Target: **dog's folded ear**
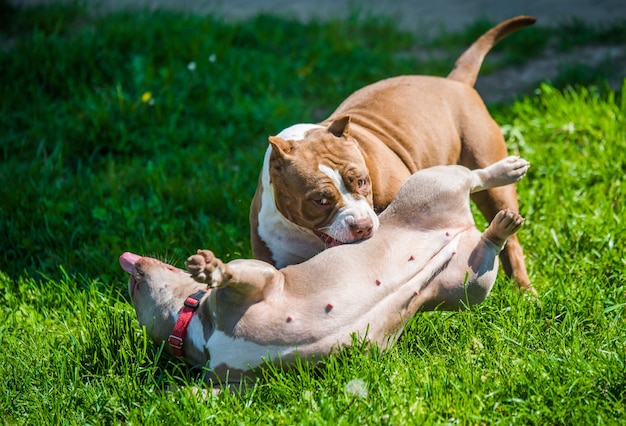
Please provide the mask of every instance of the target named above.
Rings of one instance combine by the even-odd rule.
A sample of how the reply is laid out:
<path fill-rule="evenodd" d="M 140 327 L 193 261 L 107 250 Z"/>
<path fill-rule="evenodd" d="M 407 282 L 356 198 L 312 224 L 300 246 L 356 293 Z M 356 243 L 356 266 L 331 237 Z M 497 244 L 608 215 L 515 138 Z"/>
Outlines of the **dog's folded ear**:
<path fill-rule="evenodd" d="M 273 146 L 273 151 L 281 157 L 284 157 L 292 152 L 294 148 L 292 141 L 289 141 L 276 136 L 270 136 L 269 139 L 270 144 Z"/>
<path fill-rule="evenodd" d="M 342 116 L 332 122 L 328 129 L 328 131 L 337 137 L 349 137 L 349 130 L 350 116 Z"/>

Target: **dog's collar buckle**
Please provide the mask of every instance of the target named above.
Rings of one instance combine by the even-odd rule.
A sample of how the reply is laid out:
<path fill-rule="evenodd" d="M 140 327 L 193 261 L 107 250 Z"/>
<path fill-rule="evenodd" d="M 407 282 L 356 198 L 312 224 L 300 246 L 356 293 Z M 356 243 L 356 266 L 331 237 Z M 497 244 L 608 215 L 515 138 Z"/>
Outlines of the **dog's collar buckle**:
<path fill-rule="evenodd" d="M 200 290 L 186 297 L 182 309 L 172 332 L 168 339 L 168 343 L 173 352 L 174 356 L 181 357 L 183 354 L 182 347 L 183 349 L 184 340 L 187 334 L 187 328 L 195 312 L 199 305 L 201 300 L 207 292 L 207 290 Z"/>
<path fill-rule="evenodd" d="M 184 306 L 194 309 L 195 309 L 199 306 L 200 301 L 206 292 L 206 290 L 201 290 L 199 291 L 194 293 L 187 297 L 184 303 Z"/>
<path fill-rule="evenodd" d="M 179 337 L 174 335 L 170 335 L 168 339 L 168 343 L 173 350 L 177 350 L 182 351 L 183 341 L 183 339 Z"/>

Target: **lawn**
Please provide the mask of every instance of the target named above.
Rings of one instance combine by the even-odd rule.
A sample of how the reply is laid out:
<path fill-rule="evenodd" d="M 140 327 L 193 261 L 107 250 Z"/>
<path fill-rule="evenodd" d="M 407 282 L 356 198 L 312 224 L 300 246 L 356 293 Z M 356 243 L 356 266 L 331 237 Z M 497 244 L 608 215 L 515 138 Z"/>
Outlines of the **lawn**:
<path fill-rule="evenodd" d="M 124 250 L 157 257 L 179 266 L 198 248 L 210 248 L 225 260 L 250 256 L 248 214 L 268 136 L 293 123 L 321 120 L 353 90 L 384 77 L 412 73 L 445 75 L 462 49 L 493 23 L 480 21 L 460 33 L 444 33 L 432 38 L 396 31 L 388 20 L 358 14 L 339 21 L 302 23 L 264 15 L 239 23 L 173 13 L 120 13 L 94 18 L 79 7 L 55 6 L 17 10 L 0 1 L 0 298 L 0 411 L 4 424 L 297 424 L 621 424 L 626 416 L 626 87 L 607 87 L 606 76 L 626 78 L 624 66 L 609 59 L 596 67 L 578 63 L 563 64 L 558 79 L 537 82 L 532 92 L 519 95 L 514 102 L 488 106 L 504 132 L 511 153 L 519 153 L 533 164 L 526 178 L 518 184 L 521 213 L 527 221 L 519 235 L 526 252 L 529 272 L 539 294 L 534 300 L 517 293 L 502 273 L 486 302 L 466 312 L 420 314 L 409 323 L 397 346 L 384 354 L 357 343 L 316 366 L 305 363 L 286 373 L 269 367 L 246 395 L 197 396 L 193 387 L 203 387 L 202 372 L 162 353 L 138 326 L 126 293 L 125 274 L 116 260 Z M 529 28 L 504 40 L 486 60 L 485 73 L 558 49 L 572 50 L 606 43 L 626 48 L 626 22 L 603 29 L 565 23 L 558 28 Z"/>

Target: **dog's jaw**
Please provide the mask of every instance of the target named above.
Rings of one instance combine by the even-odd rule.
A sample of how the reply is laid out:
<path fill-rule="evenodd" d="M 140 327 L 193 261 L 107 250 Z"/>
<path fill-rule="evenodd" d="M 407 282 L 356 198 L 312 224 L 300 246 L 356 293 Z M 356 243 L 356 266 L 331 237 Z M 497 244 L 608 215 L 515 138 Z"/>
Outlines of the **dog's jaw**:
<path fill-rule="evenodd" d="M 330 248 L 345 244 L 344 243 L 344 242 L 337 240 L 336 240 L 327 234 L 323 232 L 318 230 L 314 230 L 315 235 L 324 243 L 327 248 Z"/>

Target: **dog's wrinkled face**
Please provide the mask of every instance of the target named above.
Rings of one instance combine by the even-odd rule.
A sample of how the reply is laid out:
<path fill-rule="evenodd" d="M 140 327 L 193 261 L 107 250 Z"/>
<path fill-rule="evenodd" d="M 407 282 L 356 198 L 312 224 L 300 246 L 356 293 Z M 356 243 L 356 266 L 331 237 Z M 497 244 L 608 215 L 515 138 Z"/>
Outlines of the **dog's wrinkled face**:
<path fill-rule="evenodd" d="M 307 132 L 302 140 L 294 141 L 271 136 L 272 152 L 270 158 L 270 177 L 275 193 L 275 202 L 278 209 L 288 220 L 302 227 L 313 231 L 330 246 L 344 243 L 348 243 L 371 237 L 380 224 L 372 207 L 373 203 L 370 177 L 365 162 L 356 142 L 350 137 L 348 127 L 349 119 L 345 117 L 336 121 L 327 128 L 314 129 Z"/>
<path fill-rule="evenodd" d="M 187 272 L 152 258 L 139 256 L 131 253 L 124 253 L 120 258 L 120 264 L 124 270 L 130 274 L 128 288 L 137 317 L 141 326 L 145 326 L 151 338 L 159 342 L 167 339 L 175 323 L 178 313 L 183 305 L 185 298 L 199 289 L 206 288 L 206 284 L 200 284 L 193 280 Z"/>

